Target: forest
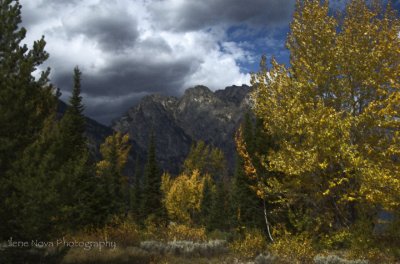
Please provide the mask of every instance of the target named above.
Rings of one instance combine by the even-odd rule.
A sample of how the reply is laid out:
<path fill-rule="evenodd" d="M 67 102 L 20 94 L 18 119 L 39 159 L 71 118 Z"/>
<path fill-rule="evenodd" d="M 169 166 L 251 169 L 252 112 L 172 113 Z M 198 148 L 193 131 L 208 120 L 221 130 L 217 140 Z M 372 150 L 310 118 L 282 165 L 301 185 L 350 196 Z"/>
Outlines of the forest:
<path fill-rule="evenodd" d="M 156 148 L 158 131 L 152 131 L 144 164 L 137 158 L 133 178 L 126 175 L 127 158 L 132 147 L 128 134 L 115 133 L 104 140 L 100 147 L 101 158 L 96 158 L 90 150 L 85 132 L 85 121 L 81 82 L 84 75 L 78 67 L 70 70 L 73 87 L 66 112 L 61 117 L 56 110 L 61 92 L 49 81 L 50 69 L 34 74 L 49 58 L 44 37 L 28 48 L 23 42 L 27 32 L 21 25 L 21 5 L 15 0 L 0 0 L 0 263 L 318 263 L 398 263 L 400 259 L 400 20 L 397 10 L 381 1 L 351 0 L 343 11 L 333 14 L 329 9 L 329 1 L 297 0 L 286 44 L 290 57 L 290 65 L 281 64 L 273 58 L 262 56 L 259 71 L 252 74 L 251 108 L 235 135 L 236 150 L 235 167 L 229 171 L 224 153 L 218 148 L 199 140 L 193 144 L 177 175 L 158 169 Z"/>

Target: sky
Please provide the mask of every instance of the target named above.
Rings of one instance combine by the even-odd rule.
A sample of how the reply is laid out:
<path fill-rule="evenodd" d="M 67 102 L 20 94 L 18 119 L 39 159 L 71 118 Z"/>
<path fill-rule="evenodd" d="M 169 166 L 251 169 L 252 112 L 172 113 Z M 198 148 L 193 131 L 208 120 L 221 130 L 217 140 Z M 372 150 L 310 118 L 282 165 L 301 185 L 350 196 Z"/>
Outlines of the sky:
<path fill-rule="evenodd" d="M 42 68 L 51 67 L 51 82 L 62 91 L 62 100 L 67 101 L 71 93 L 73 68 L 78 65 L 82 73 L 82 91 L 86 115 L 104 124 L 109 124 L 114 119 L 119 117 L 138 102 L 143 96 L 154 93 L 179 96 L 188 88 L 197 85 L 204 85 L 213 90 L 223 89 L 227 86 L 249 84 L 250 73 L 258 70 L 258 66 L 262 53 L 269 57 L 274 56 L 280 63 L 288 63 L 289 55 L 284 46 L 292 14 L 294 10 L 295 0 L 71 0 L 20 0 L 22 7 L 22 24 L 28 31 L 25 43 L 29 46 L 44 35 L 47 43 L 46 50 L 51 56 Z M 335 8 L 342 8 L 345 0 L 330 1 Z M 398 5 L 400 0 L 394 0 Z"/>

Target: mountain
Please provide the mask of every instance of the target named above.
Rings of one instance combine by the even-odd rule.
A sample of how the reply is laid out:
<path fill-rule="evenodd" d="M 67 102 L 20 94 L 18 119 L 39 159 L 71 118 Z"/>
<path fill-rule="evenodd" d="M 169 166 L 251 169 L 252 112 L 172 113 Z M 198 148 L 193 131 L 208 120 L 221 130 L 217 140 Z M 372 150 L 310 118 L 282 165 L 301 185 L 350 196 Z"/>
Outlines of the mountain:
<path fill-rule="evenodd" d="M 103 125 L 92 119 L 88 117 L 84 117 L 86 118 L 86 129 L 85 134 L 88 140 L 88 146 L 93 158 L 96 160 L 100 160 L 101 158 L 100 150 L 100 146 L 105 140 L 105 138 L 113 134 L 114 130 L 110 127 Z M 141 150 L 135 142 L 131 140 L 132 150 L 129 156 L 129 164 L 133 164 L 136 156 L 139 152 L 139 155 L 144 156 L 144 154 L 140 152 Z M 69 106 L 66 103 L 60 100 L 58 102 L 57 113 L 60 119 Z M 130 175 L 134 172 L 133 168 L 130 168 L 127 170 Z"/>
<path fill-rule="evenodd" d="M 242 119 L 244 113 L 249 109 L 249 94 L 251 87 L 244 85 L 242 86 L 231 86 L 215 92 L 204 86 L 197 86 L 187 89 L 181 97 L 163 96 L 158 94 L 146 96 L 136 105 L 128 110 L 126 114 L 113 122 L 112 128 L 116 131 L 129 134 L 138 152 L 145 153 L 151 133 L 155 133 L 157 158 L 162 169 L 176 174 L 190 149 L 191 144 L 195 141 L 202 140 L 209 144 L 222 149 L 226 156 L 230 171 L 233 170 L 235 152 L 234 135 Z"/>

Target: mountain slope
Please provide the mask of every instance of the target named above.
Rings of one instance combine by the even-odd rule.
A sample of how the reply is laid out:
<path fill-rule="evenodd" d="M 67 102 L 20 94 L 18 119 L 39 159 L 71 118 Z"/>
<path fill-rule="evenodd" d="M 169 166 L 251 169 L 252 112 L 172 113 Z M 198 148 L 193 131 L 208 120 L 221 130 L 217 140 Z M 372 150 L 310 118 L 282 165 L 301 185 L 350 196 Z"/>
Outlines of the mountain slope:
<path fill-rule="evenodd" d="M 204 86 L 197 86 L 186 90 L 181 98 L 157 95 L 146 96 L 135 106 L 128 110 L 125 115 L 113 122 L 112 128 L 123 133 L 129 133 L 130 137 L 141 151 L 145 153 L 150 135 L 154 131 L 156 138 L 156 149 L 160 167 L 173 173 L 178 173 L 179 168 L 189 151 L 193 141 L 203 140 L 207 143 L 220 148 L 225 152 L 231 172 L 233 167 L 235 150 L 234 141 L 234 135 L 249 104 L 248 95 L 251 87 L 245 86 L 229 86 L 225 89 L 213 92 Z"/>

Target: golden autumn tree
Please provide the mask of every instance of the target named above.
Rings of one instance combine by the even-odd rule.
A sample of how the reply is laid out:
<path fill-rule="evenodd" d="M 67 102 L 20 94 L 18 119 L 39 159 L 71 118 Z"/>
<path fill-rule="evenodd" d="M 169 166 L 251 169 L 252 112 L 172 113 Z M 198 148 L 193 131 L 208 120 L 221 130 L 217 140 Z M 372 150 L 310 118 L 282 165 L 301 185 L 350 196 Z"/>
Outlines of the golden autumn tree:
<path fill-rule="evenodd" d="M 199 170 L 194 170 L 191 174 L 183 173 L 174 179 L 171 179 L 169 175 L 164 174 L 162 178 L 162 189 L 164 193 L 164 201 L 169 217 L 173 220 L 183 224 L 190 225 L 194 224 L 196 221 L 199 222 L 199 215 L 201 207 L 201 203 L 203 198 L 203 190 L 205 181 L 210 180 L 210 175 L 200 175 Z"/>
<path fill-rule="evenodd" d="M 357 220 L 357 211 L 366 208 L 383 207 L 390 210 L 398 209 L 400 205 L 400 18 L 389 4 L 384 6 L 378 1 L 368 4 L 362 0 L 354 0 L 349 2 L 342 14 L 334 15 L 330 13 L 328 1 L 303 0 L 297 2 L 287 41 L 287 47 L 290 52 L 290 66 L 281 65 L 272 58 L 271 68 L 267 69 L 266 59 L 262 58 L 260 71 L 252 76 L 252 84 L 257 88 L 252 95 L 255 115 L 262 119 L 265 130 L 276 142 L 279 147 L 271 150 L 263 158 L 265 167 L 270 171 L 283 172 L 284 180 L 259 178 L 249 156 L 246 164 L 248 174 L 258 177 L 260 183 L 256 187 L 260 195 L 273 190 L 281 195 L 281 200 L 290 205 L 303 205 L 303 214 L 309 217 L 308 227 L 316 231 L 328 230 L 333 227 L 348 226 Z M 238 143 L 246 160 L 245 147 L 239 138 Z"/>

